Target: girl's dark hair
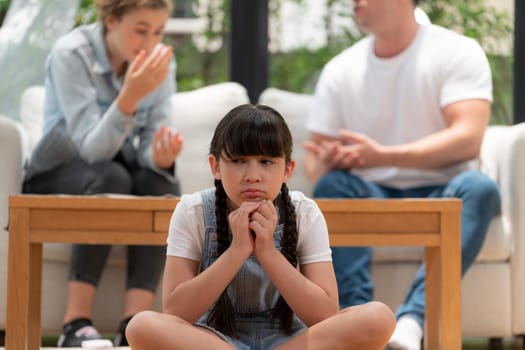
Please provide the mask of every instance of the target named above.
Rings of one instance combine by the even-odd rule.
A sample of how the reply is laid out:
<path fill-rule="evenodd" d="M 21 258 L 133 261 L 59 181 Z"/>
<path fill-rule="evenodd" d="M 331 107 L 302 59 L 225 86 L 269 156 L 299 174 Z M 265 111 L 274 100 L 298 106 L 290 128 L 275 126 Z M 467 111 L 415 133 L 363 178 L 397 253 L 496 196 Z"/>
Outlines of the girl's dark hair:
<path fill-rule="evenodd" d="M 255 105 L 245 104 L 233 109 L 219 122 L 211 142 L 210 152 L 219 162 L 221 157 L 235 158 L 240 156 L 261 155 L 272 157 L 283 157 L 288 165 L 291 160 L 292 144 L 291 133 L 283 117 L 276 111 L 270 107 L 263 105 Z M 297 267 L 297 232 L 295 208 L 292 203 L 287 185 L 283 182 L 277 205 L 280 211 L 279 216 L 284 219 L 283 233 L 281 239 L 281 252 L 293 266 Z M 217 231 L 218 255 L 222 254 L 229 246 L 231 242 L 228 220 L 227 201 L 227 196 L 220 180 L 215 180 L 215 208 Z M 210 313 L 207 321 L 209 325 L 230 336 L 235 337 L 235 324 L 234 309 L 225 289 L 215 304 Z M 291 330 L 293 318 L 293 312 L 283 298 L 281 295 L 272 310 L 272 318 L 279 319 L 281 328 L 287 332 Z"/>
<path fill-rule="evenodd" d="M 211 141 L 210 152 L 217 160 L 224 156 L 231 158 L 242 156 L 255 155 L 263 155 L 273 157 L 284 157 L 287 164 L 291 161 L 292 143 L 292 137 L 289 129 L 283 117 L 275 110 L 268 106 L 262 105 L 257 105 L 245 104 L 236 107 L 229 111 L 218 124 Z"/>

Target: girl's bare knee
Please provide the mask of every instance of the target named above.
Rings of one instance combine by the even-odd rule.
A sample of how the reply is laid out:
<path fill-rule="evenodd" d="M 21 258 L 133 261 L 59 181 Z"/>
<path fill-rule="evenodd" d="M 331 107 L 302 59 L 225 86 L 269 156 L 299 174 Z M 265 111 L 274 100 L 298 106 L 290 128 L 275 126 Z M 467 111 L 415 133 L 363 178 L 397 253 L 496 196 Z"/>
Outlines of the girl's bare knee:
<path fill-rule="evenodd" d="M 356 343 L 369 344 L 372 340 L 373 346 L 370 348 L 376 348 L 387 343 L 391 336 L 395 328 L 395 316 L 391 309 L 382 302 L 374 301 L 368 303 L 343 309 L 341 313 L 346 317 L 353 321 L 346 323 L 353 325 L 349 327 L 358 327 L 351 332 L 351 336 Z"/>
<path fill-rule="evenodd" d="M 375 316 L 373 318 L 376 320 L 377 324 L 383 331 L 389 339 L 395 328 L 396 324 L 395 316 L 391 309 L 388 306 L 381 302 L 376 301 L 372 301 L 367 304 L 370 309 L 370 313 Z"/>
<path fill-rule="evenodd" d="M 128 324 L 125 331 L 126 333 L 126 337 L 130 343 L 140 342 L 148 334 L 150 334 L 150 330 L 158 315 L 159 314 L 155 312 L 150 310 L 140 312 L 133 316 L 133 317 Z"/>

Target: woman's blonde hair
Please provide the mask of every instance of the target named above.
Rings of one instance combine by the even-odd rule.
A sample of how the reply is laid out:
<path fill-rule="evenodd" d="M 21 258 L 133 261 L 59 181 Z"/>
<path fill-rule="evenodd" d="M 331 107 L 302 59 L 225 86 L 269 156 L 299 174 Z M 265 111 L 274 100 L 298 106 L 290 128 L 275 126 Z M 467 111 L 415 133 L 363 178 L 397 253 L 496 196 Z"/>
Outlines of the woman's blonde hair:
<path fill-rule="evenodd" d="M 119 20 L 126 14 L 135 10 L 146 8 L 149 9 L 164 9 L 170 13 L 171 13 L 173 5 L 171 0 L 95 0 L 95 4 L 96 6 L 98 19 L 103 22 L 106 17 L 111 16 Z"/>

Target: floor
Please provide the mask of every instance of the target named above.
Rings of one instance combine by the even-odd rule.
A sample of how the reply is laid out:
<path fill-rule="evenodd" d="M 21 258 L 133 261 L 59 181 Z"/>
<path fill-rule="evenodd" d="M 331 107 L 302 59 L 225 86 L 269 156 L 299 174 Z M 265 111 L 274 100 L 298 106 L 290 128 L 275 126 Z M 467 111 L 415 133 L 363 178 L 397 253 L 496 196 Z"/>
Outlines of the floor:
<path fill-rule="evenodd" d="M 489 340 L 485 339 L 471 338 L 473 339 L 463 339 L 463 345 L 462 350 L 521 350 L 525 349 L 523 346 L 522 340 L 521 338 L 511 339 L 513 338 L 505 339 L 500 343 L 495 342 L 492 344 L 489 343 Z"/>
<path fill-rule="evenodd" d="M 464 344 L 462 349 L 465 350 L 489 350 L 489 348 L 486 343 L 482 344 Z M 504 347 L 500 348 L 495 348 L 498 350 L 520 350 L 523 348 L 519 347 L 514 347 L 510 344 L 505 344 Z M 131 350 L 131 348 L 127 347 L 116 347 L 114 348 L 103 348 L 106 349 L 127 350 Z M 59 348 L 49 347 L 42 347 L 39 349 L 44 350 L 55 350 Z M 80 348 L 68 348 L 72 350 L 78 349 L 82 349 Z M 5 350 L 5 348 L 0 346 L 0 350 Z"/>
<path fill-rule="evenodd" d="M 514 339 L 510 338 L 508 339 L 504 339 L 500 344 L 496 343 L 491 347 L 488 340 L 483 338 L 469 338 L 463 340 L 463 345 L 462 350 L 525 350 L 522 338 L 518 338 Z M 57 337 L 43 337 L 43 347 L 41 347 L 41 350 L 52 350 L 58 348 L 52 347 L 56 343 Z M 132 350 L 128 347 L 116 347 L 110 349 L 123 350 Z M 0 350 L 5 350 L 5 348 L 0 346 Z M 4 340 L 1 338 L 2 334 L 0 334 L 0 340 Z M 73 350 L 77 348 L 75 348 L 69 348 Z"/>
<path fill-rule="evenodd" d="M 463 350 L 487 350 L 491 349 L 488 346 L 487 341 L 465 341 L 463 345 Z M 523 349 L 522 346 L 515 344 L 511 341 L 505 341 L 502 348 L 495 348 L 492 350 L 519 350 Z M 110 349 L 131 350 L 131 348 L 127 347 L 116 347 Z M 41 347 L 41 350 L 54 350 L 59 348 L 49 347 Z M 68 348 L 72 350 L 78 349 L 82 349 L 80 348 Z M 5 347 L 0 347 L 0 350 L 5 350 Z M 108 347 L 104 349 L 109 349 Z"/>

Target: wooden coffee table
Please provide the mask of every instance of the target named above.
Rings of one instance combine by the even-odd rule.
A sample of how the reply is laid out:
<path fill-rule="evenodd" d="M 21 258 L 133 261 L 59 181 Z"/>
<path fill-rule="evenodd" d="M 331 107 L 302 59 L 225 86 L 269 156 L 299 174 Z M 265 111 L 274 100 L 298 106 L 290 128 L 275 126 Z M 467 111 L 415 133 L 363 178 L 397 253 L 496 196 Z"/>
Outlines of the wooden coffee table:
<path fill-rule="evenodd" d="M 40 348 L 41 330 L 42 243 L 124 244 L 129 245 L 165 245 L 170 216 L 178 202 L 177 197 L 90 196 L 19 195 L 9 197 L 9 246 L 6 337 L 6 349 L 20 350 L 25 349 L 35 350 Z M 424 246 L 426 250 L 426 302 L 425 349 L 461 350 L 461 274 L 460 219 L 461 201 L 456 199 L 410 200 L 381 200 L 371 199 L 357 200 L 317 199 L 317 203 L 326 217 L 332 246 Z"/>

